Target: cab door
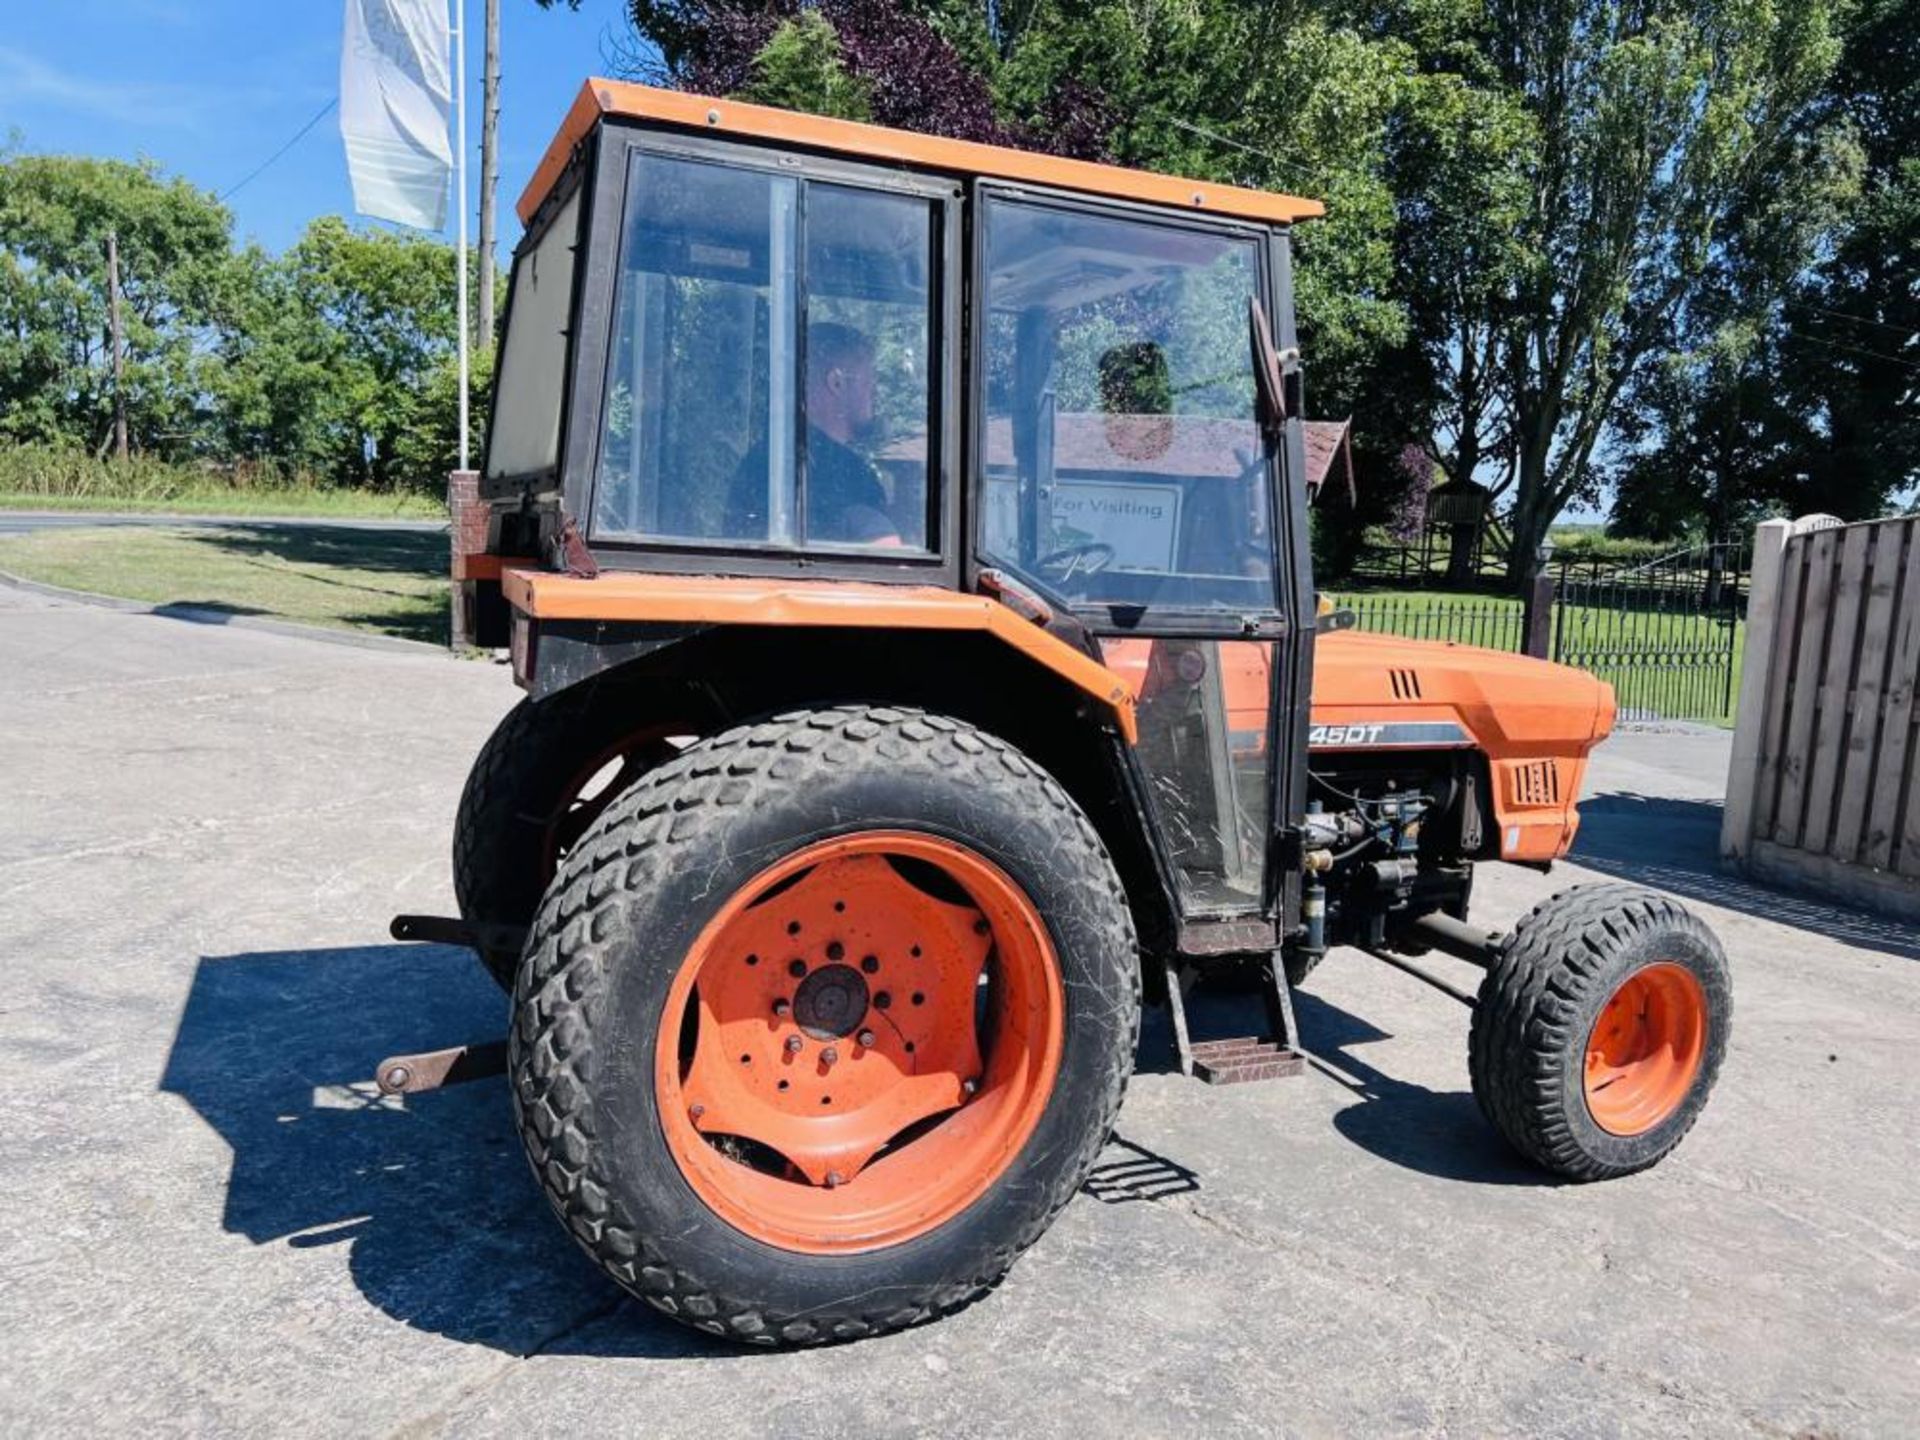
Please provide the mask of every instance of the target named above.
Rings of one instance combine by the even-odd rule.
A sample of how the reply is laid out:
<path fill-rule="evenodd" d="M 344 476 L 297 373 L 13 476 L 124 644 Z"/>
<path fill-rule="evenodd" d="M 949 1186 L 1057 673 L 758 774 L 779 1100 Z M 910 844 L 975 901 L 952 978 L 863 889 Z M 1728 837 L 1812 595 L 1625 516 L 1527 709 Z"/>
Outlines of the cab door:
<path fill-rule="evenodd" d="M 1303 751 L 1305 611 L 1304 514 L 1283 503 L 1290 446 L 1269 444 L 1261 426 L 1248 314 L 1254 303 L 1280 317 L 1287 340 L 1284 239 L 1265 229 L 1025 191 L 982 186 L 976 206 L 977 381 L 972 473 L 979 562 L 1010 571 L 1077 616 L 1138 698 L 1139 741 L 1133 752 L 1156 844 L 1173 875 L 1182 921 L 1286 918 L 1287 888 L 1276 884 L 1275 835 L 1297 819 L 1299 785 L 1289 760 Z"/>

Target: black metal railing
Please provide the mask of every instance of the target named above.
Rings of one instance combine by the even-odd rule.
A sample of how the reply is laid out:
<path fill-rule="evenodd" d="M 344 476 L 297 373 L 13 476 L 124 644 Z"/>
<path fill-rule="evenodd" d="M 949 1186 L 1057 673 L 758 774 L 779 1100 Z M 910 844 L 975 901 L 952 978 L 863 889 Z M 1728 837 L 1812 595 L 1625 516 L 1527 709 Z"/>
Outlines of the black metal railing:
<path fill-rule="evenodd" d="M 1525 616 L 1523 603 L 1517 598 L 1432 592 L 1415 595 L 1343 595 L 1338 604 L 1355 615 L 1356 628 L 1414 639 L 1447 641 L 1515 652 L 1525 648 Z"/>
<path fill-rule="evenodd" d="M 1622 718 L 1727 719 L 1733 712 L 1739 640 L 1746 599 L 1747 551 L 1743 542 L 1715 542 L 1694 546 L 1650 562 L 1601 573 L 1562 572 L 1556 579 L 1553 659 L 1591 672 L 1613 683 Z"/>

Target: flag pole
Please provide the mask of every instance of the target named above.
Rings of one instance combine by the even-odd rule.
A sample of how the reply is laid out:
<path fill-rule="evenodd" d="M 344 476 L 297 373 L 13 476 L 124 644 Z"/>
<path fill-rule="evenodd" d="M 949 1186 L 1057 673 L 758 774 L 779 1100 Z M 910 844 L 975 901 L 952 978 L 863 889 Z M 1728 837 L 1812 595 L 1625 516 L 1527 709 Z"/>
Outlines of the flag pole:
<path fill-rule="evenodd" d="M 458 286 L 457 307 L 459 411 L 459 469 L 469 470 L 469 364 L 468 267 L 468 223 L 466 26 L 464 20 L 465 0 L 452 0 L 455 35 L 458 220 Z"/>

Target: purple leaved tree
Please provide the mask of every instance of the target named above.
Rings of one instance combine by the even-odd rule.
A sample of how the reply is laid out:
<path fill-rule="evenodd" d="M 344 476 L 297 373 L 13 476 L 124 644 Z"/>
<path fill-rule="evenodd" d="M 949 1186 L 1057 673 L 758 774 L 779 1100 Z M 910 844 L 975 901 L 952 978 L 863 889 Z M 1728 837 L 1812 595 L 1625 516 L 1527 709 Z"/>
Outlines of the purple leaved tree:
<path fill-rule="evenodd" d="M 654 48 L 629 57 L 632 68 L 649 80 L 700 93 L 732 95 L 750 84 L 754 61 L 783 22 L 812 7 L 835 28 L 845 71 L 865 86 L 874 123 L 916 132 L 1033 150 L 1079 159 L 1109 160 L 1116 117 L 1110 102 L 1096 89 L 1070 78 L 1057 85 L 1031 121 L 1006 121 L 996 110 L 990 81 L 925 18 L 894 0 L 765 0 L 630 0 L 629 12 L 636 31 Z"/>

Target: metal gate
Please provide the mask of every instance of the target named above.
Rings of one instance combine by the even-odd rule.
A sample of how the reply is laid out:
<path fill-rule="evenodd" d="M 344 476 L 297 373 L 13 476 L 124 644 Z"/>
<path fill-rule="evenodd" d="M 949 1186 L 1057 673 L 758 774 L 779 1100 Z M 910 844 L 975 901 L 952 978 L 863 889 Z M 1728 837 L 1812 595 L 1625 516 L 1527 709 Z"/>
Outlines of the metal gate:
<path fill-rule="evenodd" d="M 1729 719 L 1734 709 L 1737 648 L 1746 599 L 1746 542 L 1702 543 L 1641 565 L 1610 569 L 1589 565 L 1562 565 L 1556 583 L 1553 659 L 1591 672 L 1615 685 L 1621 719 Z"/>

